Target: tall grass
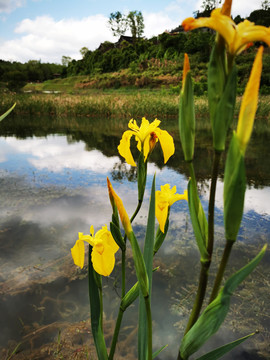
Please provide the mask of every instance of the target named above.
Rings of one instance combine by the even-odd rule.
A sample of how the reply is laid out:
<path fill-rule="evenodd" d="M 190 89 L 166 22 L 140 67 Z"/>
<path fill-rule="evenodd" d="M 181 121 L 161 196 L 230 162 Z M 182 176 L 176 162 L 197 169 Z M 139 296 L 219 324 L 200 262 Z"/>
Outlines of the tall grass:
<path fill-rule="evenodd" d="M 116 92 L 96 92 L 86 95 L 46 94 L 3 94 L 0 103 L 0 113 L 5 112 L 15 101 L 17 105 L 14 110 L 14 115 L 28 115 L 32 116 L 41 115 L 48 115 L 57 117 L 72 116 L 84 116 L 88 117 L 103 116 L 115 118 L 140 118 L 144 116 L 150 119 L 156 117 L 161 119 L 174 117 L 178 117 L 179 95 L 165 91 L 149 91 L 140 92 L 136 91 L 131 91 L 126 93 Z M 270 105 L 270 95 L 260 97 L 257 113 L 257 119 L 259 119 L 267 125 L 269 125 Z M 196 116 L 200 118 L 208 116 L 208 106 L 206 96 L 195 98 L 195 104 Z M 236 113 L 239 113 L 240 102 L 241 98 L 238 98 L 236 106 Z"/>

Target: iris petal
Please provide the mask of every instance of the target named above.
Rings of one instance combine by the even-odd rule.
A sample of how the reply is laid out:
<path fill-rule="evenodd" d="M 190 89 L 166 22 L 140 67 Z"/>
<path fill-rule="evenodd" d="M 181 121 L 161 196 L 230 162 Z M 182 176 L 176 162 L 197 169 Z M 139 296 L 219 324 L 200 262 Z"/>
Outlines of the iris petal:
<path fill-rule="evenodd" d="M 126 162 L 132 166 L 136 166 L 136 163 L 135 163 L 132 155 L 130 149 L 130 140 L 131 138 L 134 134 L 134 132 L 130 130 L 128 130 L 124 132 L 122 138 L 118 147 L 119 154 L 123 157 L 125 158 Z"/>
<path fill-rule="evenodd" d="M 164 165 L 168 160 L 173 154 L 174 154 L 175 150 L 174 142 L 172 137 L 167 131 L 159 129 L 156 129 L 155 132 L 160 142 L 164 158 Z"/>
<path fill-rule="evenodd" d="M 203 27 L 207 27 L 212 29 L 218 32 L 225 40 L 227 44 L 229 52 L 233 55 L 238 54 L 249 46 L 251 42 L 259 41 L 263 41 L 270 47 L 270 28 L 258 25 L 246 20 L 236 25 L 232 19 L 220 9 L 214 9 L 211 13 L 211 17 L 200 18 L 196 19 L 192 18 L 188 18 L 183 21 L 182 25 L 185 31 L 191 30 Z"/>
<path fill-rule="evenodd" d="M 85 249 L 84 242 L 81 240 L 77 240 L 75 244 L 71 249 L 72 259 L 73 257 L 74 264 L 78 266 L 82 269 L 84 265 Z"/>
<path fill-rule="evenodd" d="M 114 253 L 110 247 L 108 246 L 104 246 L 104 250 L 102 254 L 99 253 L 95 247 L 94 247 L 92 251 L 91 258 L 93 265 L 94 270 L 101 275 L 105 276 L 109 276 L 113 270 L 115 264 L 115 260 Z"/>
<path fill-rule="evenodd" d="M 184 194 L 177 194 L 176 191 L 176 186 L 175 186 L 171 189 L 169 184 L 164 184 L 166 185 L 161 186 L 161 190 L 156 191 L 156 207 L 155 209 L 156 217 L 159 223 L 160 229 L 163 233 L 168 215 L 168 211 L 171 205 L 175 202 L 179 200 L 188 200 L 187 194 L 187 190 L 184 191 Z"/>

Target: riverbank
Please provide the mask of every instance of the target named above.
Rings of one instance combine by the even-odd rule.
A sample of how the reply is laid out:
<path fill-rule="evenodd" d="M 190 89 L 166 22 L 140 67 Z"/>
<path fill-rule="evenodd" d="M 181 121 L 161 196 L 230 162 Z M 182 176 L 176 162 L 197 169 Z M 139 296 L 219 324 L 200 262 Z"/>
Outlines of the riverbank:
<path fill-rule="evenodd" d="M 156 117 L 162 119 L 174 117 L 178 117 L 179 96 L 168 89 L 143 90 L 132 90 L 124 91 L 120 89 L 112 91 L 92 91 L 85 94 L 75 95 L 61 94 L 2 94 L 2 98 L 0 102 L 0 112 L 3 113 L 15 102 L 17 103 L 12 115 L 25 115 L 29 116 L 46 115 L 58 117 L 75 116 L 91 117 L 102 116 L 125 119 L 147 117 L 150 119 Z M 270 117 L 270 95 L 260 96 L 256 118 L 268 126 Z M 195 110 L 197 118 L 208 117 L 208 105 L 206 96 L 195 97 Z M 236 107 L 236 114 L 238 113 L 242 97 L 238 97 Z"/>

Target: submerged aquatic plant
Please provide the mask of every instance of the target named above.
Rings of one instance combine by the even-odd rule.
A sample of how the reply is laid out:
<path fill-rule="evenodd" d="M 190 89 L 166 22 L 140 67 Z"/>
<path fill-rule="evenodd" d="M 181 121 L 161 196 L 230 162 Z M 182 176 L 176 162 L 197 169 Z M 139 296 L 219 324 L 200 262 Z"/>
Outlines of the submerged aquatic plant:
<path fill-rule="evenodd" d="M 180 94 L 179 115 L 179 130 L 185 161 L 190 172 L 188 187 L 183 194 L 176 194 L 176 186 L 172 186 L 168 183 L 161 186 L 161 190 L 155 191 L 155 176 L 153 178 L 143 251 L 139 245 L 131 223 L 139 212 L 143 200 L 147 176 L 147 162 L 158 141 L 161 145 L 165 164 L 174 152 L 174 144 L 172 136 L 166 131 L 159 128 L 160 121 L 156 119 L 151 123 L 143 117 L 140 128 L 132 118 L 128 125 L 130 130 L 125 131 L 118 147 L 119 154 L 132 166 L 137 166 L 138 204 L 133 214 L 130 218 L 122 201 L 115 191 L 109 179 L 107 183 L 112 210 L 112 218 L 109 232 L 105 226 L 94 235 L 92 227 L 89 235 L 79 234 L 79 238 L 71 250 L 74 262 L 82 268 L 84 264 L 84 241 L 89 244 L 89 255 L 88 268 L 92 331 L 99 360 L 113 359 L 124 312 L 139 297 L 138 342 L 138 359 L 149 360 L 155 358 L 167 345 L 162 346 L 153 353 L 152 348 L 152 314 L 151 301 L 156 300 L 151 296 L 152 288 L 153 257 L 165 241 L 169 226 L 170 207 L 178 200 L 187 200 L 194 234 L 200 255 L 200 271 L 197 291 L 184 334 L 175 353 L 178 360 L 186 360 L 200 349 L 205 342 L 219 329 L 226 317 L 229 309 L 231 296 L 244 279 L 254 270 L 264 255 L 266 246 L 247 265 L 230 275 L 222 288 L 221 285 L 233 245 L 237 239 L 239 229 L 242 218 L 246 184 L 244 160 L 245 153 L 252 131 L 257 106 L 262 65 L 263 47 L 259 48 L 242 101 L 237 128 L 231 139 L 225 165 L 224 186 L 224 220 L 225 234 L 224 249 L 216 275 L 208 305 L 202 308 L 206 298 L 214 241 L 214 215 L 216 186 L 221 154 L 225 149 L 229 129 L 233 118 L 236 94 L 237 78 L 235 56 L 254 41 L 263 41 L 269 44 L 269 28 L 258 26 L 246 21 L 236 26 L 230 18 L 231 0 L 225 0 L 223 7 L 212 12 L 210 18 L 186 19 L 183 24 L 185 30 L 190 30 L 200 27 L 210 27 L 218 32 L 210 60 L 208 76 L 208 92 L 209 114 L 213 137 L 213 148 L 214 156 L 207 218 L 199 198 L 195 170 L 193 165 L 195 132 L 195 112 L 191 71 L 187 53 L 184 61 L 183 82 Z M 119 247 L 122 254 L 121 263 L 121 283 L 122 287 L 120 305 L 109 353 L 104 338 L 102 320 L 103 308 L 101 275 L 108 276 L 114 268 L 114 255 Z M 125 286 L 127 238 L 131 245 L 137 281 L 127 292 Z M 211 351 L 197 359 L 203 360 L 219 358 L 254 334 L 252 333 Z M 130 149 L 130 139 L 134 136 L 137 143 L 138 155 L 136 163 Z M 155 214 L 160 224 L 156 232 L 155 226 Z M 119 216 L 124 230 L 120 226 Z"/>

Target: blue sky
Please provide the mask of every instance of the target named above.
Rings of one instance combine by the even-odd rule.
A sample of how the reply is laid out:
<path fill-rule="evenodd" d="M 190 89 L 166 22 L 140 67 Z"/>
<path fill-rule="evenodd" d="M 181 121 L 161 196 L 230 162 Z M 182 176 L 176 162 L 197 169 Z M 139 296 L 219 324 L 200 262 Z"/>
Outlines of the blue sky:
<path fill-rule="evenodd" d="M 144 17 L 145 27 L 144 35 L 148 38 L 174 28 L 180 24 L 184 18 L 192 16 L 193 12 L 200 9 L 203 0 L 133 0 L 116 0 L 112 1 L 100 0 L 0 0 L 0 59 L 14 61 L 26 62 L 30 60 L 38 60 L 45 62 L 61 63 L 62 56 L 69 56 L 74 59 L 81 59 L 80 49 L 85 46 L 91 50 L 96 49 L 100 43 L 107 40 L 114 42 L 118 40 L 113 36 L 107 24 L 110 13 L 117 11 L 127 13 L 132 10 L 141 11 Z M 233 16 L 239 15 L 248 16 L 252 10 L 260 8 L 262 0 L 247 1 L 243 0 L 234 0 L 232 11 Z"/>

